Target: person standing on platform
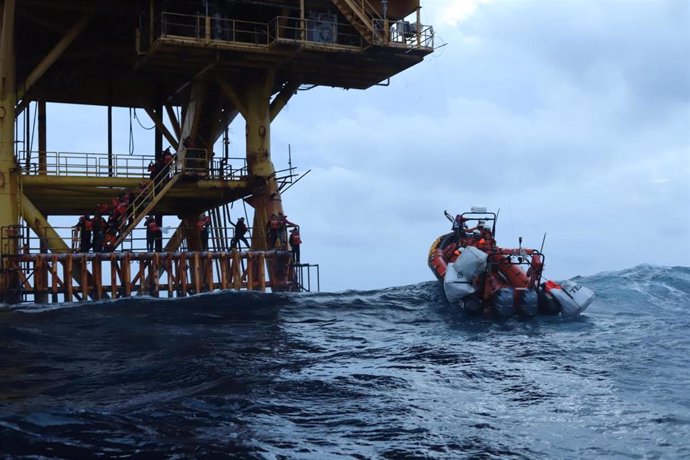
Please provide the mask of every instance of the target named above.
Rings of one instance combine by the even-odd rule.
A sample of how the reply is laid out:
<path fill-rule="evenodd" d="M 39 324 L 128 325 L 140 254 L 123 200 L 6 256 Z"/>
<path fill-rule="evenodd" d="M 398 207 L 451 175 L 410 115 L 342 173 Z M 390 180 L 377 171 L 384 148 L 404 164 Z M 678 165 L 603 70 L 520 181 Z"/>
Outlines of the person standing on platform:
<path fill-rule="evenodd" d="M 208 251 L 209 245 L 208 246 L 209 240 L 209 235 L 210 217 L 206 215 L 203 215 L 197 223 L 197 227 L 200 233 L 201 247 L 201 251 Z"/>
<path fill-rule="evenodd" d="M 93 241 L 93 253 L 99 253 L 103 252 L 103 247 L 105 232 L 106 222 L 98 211 L 94 216 L 92 223 Z"/>
<path fill-rule="evenodd" d="M 276 239 L 277 241 L 280 229 L 280 221 L 278 217 L 275 213 L 272 213 L 267 223 L 267 241 L 269 250 L 275 249 Z"/>
<path fill-rule="evenodd" d="M 80 243 L 79 248 L 79 252 L 84 253 L 88 252 L 91 247 L 92 237 L 92 223 L 87 213 L 79 218 L 78 224 L 74 227 L 79 231 L 80 237 L 79 236 Z"/>
<path fill-rule="evenodd" d="M 155 243 L 160 233 L 160 230 L 154 217 L 149 215 L 144 224 L 146 229 L 146 236 L 147 252 L 155 252 Z"/>
<path fill-rule="evenodd" d="M 234 235 L 231 241 L 230 249 L 240 249 L 239 242 L 242 241 L 249 249 L 250 245 L 244 235 L 247 233 L 248 229 L 244 217 L 240 217 L 234 225 L 231 221 L 230 223 L 234 228 Z"/>
<path fill-rule="evenodd" d="M 278 215 L 279 228 L 278 226 L 277 236 L 280 242 L 280 249 L 287 249 L 288 238 L 287 231 L 287 227 L 296 227 L 295 224 L 287 220 L 287 216 L 280 212 Z"/>
<path fill-rule="evenodd" d="M 300 250 L 301 240 L 299 226 L 294 226 L 296 227 L 291 230 L 289 239 L 292 255 L 293 264 L 300 264 Z"/>

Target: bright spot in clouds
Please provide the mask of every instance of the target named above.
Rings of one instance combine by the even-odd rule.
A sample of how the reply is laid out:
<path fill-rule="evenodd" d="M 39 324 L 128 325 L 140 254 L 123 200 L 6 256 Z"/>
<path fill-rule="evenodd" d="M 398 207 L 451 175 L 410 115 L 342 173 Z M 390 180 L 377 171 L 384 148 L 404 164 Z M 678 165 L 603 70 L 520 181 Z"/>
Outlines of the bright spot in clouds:
<path fill-rule="evenodd" d="M 487 4 L 493 0 L 443 0 L 438 3 L 443 4 L 439 10 L 440 14 L 436 20 L 448 25 L 454 26 L 468 19 L 475 14 L 480 4 Z"/>

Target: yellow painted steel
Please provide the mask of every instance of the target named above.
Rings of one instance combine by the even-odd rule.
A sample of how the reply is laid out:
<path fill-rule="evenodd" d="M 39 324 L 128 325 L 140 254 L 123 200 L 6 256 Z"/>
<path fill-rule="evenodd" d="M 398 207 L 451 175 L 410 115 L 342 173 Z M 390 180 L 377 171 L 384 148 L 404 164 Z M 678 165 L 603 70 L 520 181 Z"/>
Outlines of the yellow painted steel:
<path fill-rule="evenodd" d="M 20 216 L 39 238 L 52 257 L 71 250 L 45 216 L 93 214 L 97 204 L 108 204 L 119 194 L 141 188 L 149 178 L 147 163 L 154 159 L 153 152 L 135 157 L 47 152 L 45 102 L 57 102 L 143 109 L 155 123 L 158 151 L 163 137 L 176 153 L 178 172 L 158 193 L 143 200 L 127 231 L 148 213 L 179 217 L 182 223 L 167 243 L 167 250 L 176 250 L 184 244 L 192 251 L 202 248 L 197 223 L 201 214 L 227 204 L 242 198 L 254 208 L 251 244 L 254 251 L 267 249 L 266 227 L 270 214 L 285 212 L 271 152 L 271 124 L 302 84 L 366 89 L 418 63 L 433 50 L 433 29 L 420 23 L 419 0 L 389 0 L 385 15 L 381 4 L 367 0 L 299 0 L 291 10 L 283 0 L 247 4 L 241 11 L 228 9 L 221 15 L 202 16 L 185 2 L 118 2 L 115 10 L 110 1 L 79 2 L 55 0 L 48 8 L 26 0 L 0 0 L 2 15 L 0 36 L 0 239 L 3 264 L 19 253 Z M 100 283 L 100 271 L 94 284 L 86 265 L 92 258 L 61 261 L 64 287 L 54 286 L 60 274 L 56 259 L 41 259 L 36 287 L 43 299 L 50 279 L 53 293 L 59 289 L 66 300 L 89 292 L 98 298 L 114 293 Z M 239 259 L 235 253 L 217 261 L 223 268 L 224 286 L 264 289 L 274 280 L 263 281 L 263 255 Z M 228 171 L 212 154 L 214 145 L 238 113 L 244 117 L 246 142 L 245 162 Z M 175 274 L 170 260 L 152 259 L 157 272 L 168 270 L 176 289 L 198 291 L 215 283 L 207 268 L 211 258 L 180 257 L 194 269 Z M 39 103 L 39 152 L 19 152 L 18 144 L 30 151 L 30 142 L 15 139 L 17 115 L 35 101 Z M 0 275 L 0 302 L 27 281 L 25 268 L 3 266 Z M 128 254 L 121 260 L 109 259 L 118 277 L 129 279 L 120 286 L 126 294 L 144 287 L 130 279 Z M 53 29 L 50 33 L 27 34 L 38 24 Z M 186 169 L 188 158 L 201 163 L 196 171 Z M 316 33 L 319 27 L 331 25 L 333 35 Z M 414 28 L 403 21 L 417 11 Z M 158 273 L 147 278 L 159 290 Z M 81 280 L 81 286 L 72 286 L 72 279 Z M 94 67 L 110 70 L 94 73 Z M 162 118 L 164 108 L 169 124 Z"/>
<path fill-rule="evenodd" d="M 5 0 L 2 13 L 2 22 L 0 34 L 0 86 L 0 232 L 11 232 L 12 227 L 18 225 L 18 190 L 19 186 L 17 166 L 14 159 L 14 127 L 16 99 L 15 94 L 15 57 L 14 38 L 15 0 Z M 0 268 L 0 291 L 12 290 L 19 282 L 17 273 L 11 271 L 4 259 Z M 6 238 L 7 244 L 1 249 L 10 253 L 18 251 L 11 238 Z M 17 298 L 8 298 L 10 302 Z"/>

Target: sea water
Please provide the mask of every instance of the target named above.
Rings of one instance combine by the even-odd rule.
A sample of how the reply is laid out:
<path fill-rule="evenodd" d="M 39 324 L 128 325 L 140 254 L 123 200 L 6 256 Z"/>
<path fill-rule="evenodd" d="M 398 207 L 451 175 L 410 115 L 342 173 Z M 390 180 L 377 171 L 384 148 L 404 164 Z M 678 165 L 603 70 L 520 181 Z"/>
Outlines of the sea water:
<path fill-rule="evenodd" d="M 0 457 L 111 458 L 255 458 L 260 459 L 547 458 L 690 458 L 690 268 L 643 266 L 576 279 L 597 292 L 597 300 L 579 318 L 543 317 L 497 321 L 469 317 L 445 302 L 440 286 L 435 282 L 363 292 L 280 295 L 222 292 L 175 300 L 136 298 L 100 303 L 0 308 Z"/>

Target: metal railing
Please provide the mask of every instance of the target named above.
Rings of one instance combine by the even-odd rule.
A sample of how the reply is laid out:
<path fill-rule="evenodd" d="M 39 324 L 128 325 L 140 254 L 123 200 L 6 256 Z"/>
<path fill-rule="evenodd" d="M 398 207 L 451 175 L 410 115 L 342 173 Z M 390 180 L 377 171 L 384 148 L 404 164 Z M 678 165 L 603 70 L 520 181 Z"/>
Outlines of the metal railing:
<path fill-rule="evenodd" d="M 12 281 L 0 287 L 0 299 L 15 299 L 20 302 L 53 303 L 121 298 L 140 295 L 148 295 L 156 297 L 180 297 L 218 290 L 245 290 L 281 292 L 300 290 L 292 280 L 294 273 L 289 261 L 290 254 L 285 251 L 250 251 L 210 252 L 196 251 L 194 252 L 83 254 L 32 254 L 13 256 L 2 256 L 1 263 Z"/>
<path fill-rule="evenodd" d="M 59 239 L 66 242 L 71 252 L 80 253 L 81 236 L 80 231 L 76 226 L 54 226 L 50 227 L 57 233 L 58 237 L 50 237 L 49 227 L 38 227 L 35 231 L 25 225 L 14 225 L 0 228 L 0 254 L 7 255 L 17 255 L 39 253 L 43 250 L 42 245 L 47 247 L 53 245 L 53 240 Z M 145 226 L 139 226 L 134 228 L 118 248 L 116 252 L 147 252 L 147 232 Z M 221 233 L 212 235 L 209 239 L 209 250 L 215 251 L 230 250 L 230 243 L 235 234 L 234 226 L 214 226 L 214 230 Z M 176 227 L 168 226 L 162 226 L 160 240 L 163 247 L 174 234 Z M 252 244 L 251 227 L 245 237 Z M 180 247 L 186 249 L 186 244 L 184 239 Z M 39 238 L 36 231 L 44 236 Z M 91 247 L 86 253 L 93 252 Z M 227 237 L 220 237 L 216 235 L 227 235 Z"/>
<path fill-rule="evenodd" d="M 162 12 L 157 19 L 151 40 L 164 39 L 191 39 L 200 43 L 265 48 L 281 43 L 290 42 L 304 44 L 363 49 L 367 44 L 363 38 L 350 23 L 340 23 L 337 16 L 301 19 L 292 17 L 278 16 L 266 23 L 225 18 L 219 15 L 207 16 L 167 12 Z M 376 44 L 411 49 L 433 50 L 433 28 L 417 22 L 412 23 L 404 21 L 390 22 L 380 18 L 379 14 L 371 17 L 371 30 L 378 31 Z M 383 33 L 386 26 L 390 27 L 388 33 Z M 140 31 L 138 37 L 148 36 Z"/>
<path fill-rule="evenodd" d="M 428 49 L 433 51 L 434 45 L 434 35 L 432 26 L 423 25 L 415 22 L 410 22 L 401 20 L 389 23 L 389 35 L 388 37 L 390 46 L 399 46 L 405 48 Z M 382 29 L 386 26 L 384 20 L 375 20 L 375 27 Z"/>
<path fill-rule="evenodd" d="M 108 154 L 89 152 L 45 152 L 45 166 L 38 162 L 39 152 L 18 151 L 17 156 L 17 161 L 24 175 L 74 176 L 85 177 L 108 177 L 146 179 L 150 178 L 149 166 L 155 162 L 155 157 L 151 155 L 139 155 L 117 154 L 110 158 Z M 228 159 L 209 157 L 206 150 L 196 149 L 189 149 L 193 152 L 201 152 L 200 156 L 195 153 L 188 163 L 189 171 L 202 173 L 210 179 L 237 179 L 248 175 L 247 162 L 246 158 L 234 157 Z M 27 165 L 27 158 L 31 159 Z"/>

